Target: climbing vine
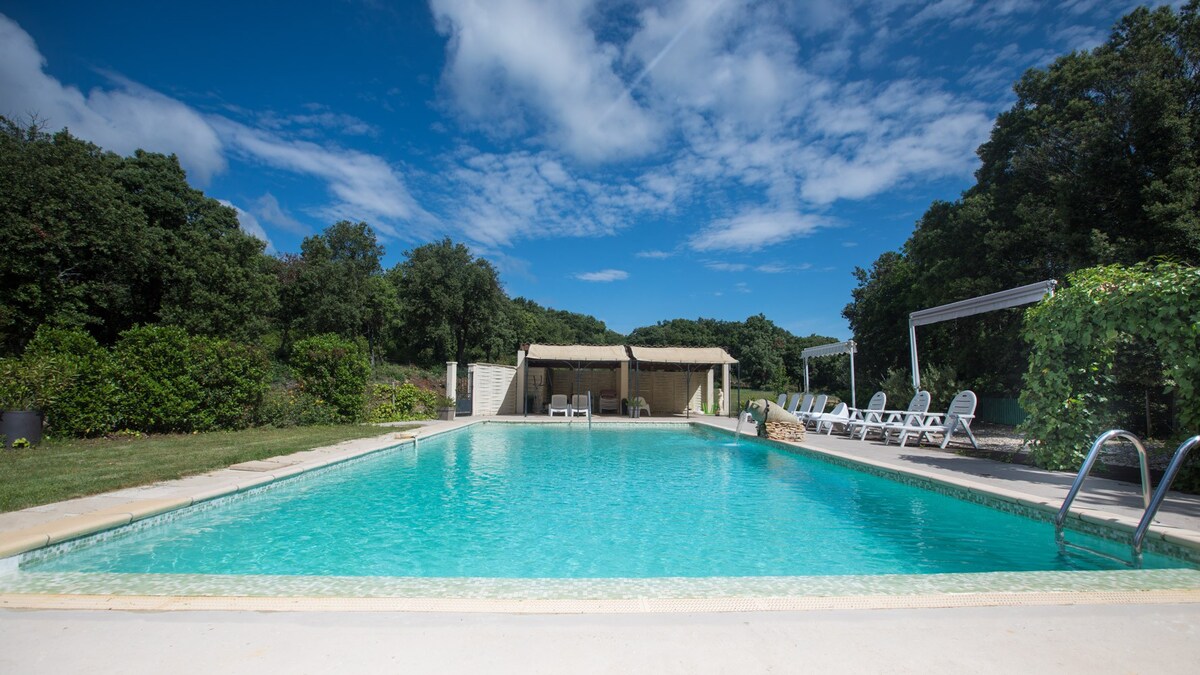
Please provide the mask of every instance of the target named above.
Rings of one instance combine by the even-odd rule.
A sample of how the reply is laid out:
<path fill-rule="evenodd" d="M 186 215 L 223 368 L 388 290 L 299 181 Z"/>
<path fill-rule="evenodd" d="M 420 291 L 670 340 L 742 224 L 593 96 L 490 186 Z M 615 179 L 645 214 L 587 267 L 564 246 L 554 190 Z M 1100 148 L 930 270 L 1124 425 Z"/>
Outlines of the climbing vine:
<path fill-rule="evenodd" d="M 1020 428 L 1033 443 L 1031 457 L 1038 466 L 1054 469 L 1078 469 L 1094 437 L 1114 426 L 1120 415 L 1112 403 L 1119 375 L 1118 354 L 1134 346 L 1154 351 L 1162 366 L 1161 379 L 1167 393 L 1174 395 L 1177 424 L 1173 441 L 1200 431 L 1200 269 L 1169 263 L 1152 264 L 1144 263 L 1130 267 L 1116 265 L 1087 268 L 1070 275 L 1066 288 L 1026 312 L 1024 334 L 1032 347 L 1029 368 L 1025 375 L 1021 403 L 1030 416 Z"/>

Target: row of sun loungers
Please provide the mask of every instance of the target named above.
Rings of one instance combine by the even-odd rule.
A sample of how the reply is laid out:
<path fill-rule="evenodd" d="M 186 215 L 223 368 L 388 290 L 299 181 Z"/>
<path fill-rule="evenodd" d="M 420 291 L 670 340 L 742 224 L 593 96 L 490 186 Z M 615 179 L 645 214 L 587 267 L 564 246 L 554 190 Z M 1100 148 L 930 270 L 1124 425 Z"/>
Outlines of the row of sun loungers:
<path fill-rule="evenodd" d="M 847 435 L 865 440 L 868 433 L 877 433 L 886 445 L 895 439 L 902 448 L 913 438 L 918 443 L 935 435 L 943 437 L 940 446 L 944 450 L 955 433 L 961 432 L 966 434 L 973 447 L 978 448 L 977 440 L 970 428 L 977 405 L 977 397 L 973 391 L 965 390 L 956 395 L 945 413 L 929 413 L 930 395 L 928 391 L 918 391 L 904 410 L 886 410 L 886 394 L 880 390 L 873 395 L 866 408 L 856 409 L 839 402 L 829 413 L 824 411 L 829 397 L 824 394 L 792 394 L 789 402 L 787 394 L 781 394 L 777 403 L 796 416 L 800 422 L 820 433 L 832 434 L 835 427 L 840 427 Z"/>

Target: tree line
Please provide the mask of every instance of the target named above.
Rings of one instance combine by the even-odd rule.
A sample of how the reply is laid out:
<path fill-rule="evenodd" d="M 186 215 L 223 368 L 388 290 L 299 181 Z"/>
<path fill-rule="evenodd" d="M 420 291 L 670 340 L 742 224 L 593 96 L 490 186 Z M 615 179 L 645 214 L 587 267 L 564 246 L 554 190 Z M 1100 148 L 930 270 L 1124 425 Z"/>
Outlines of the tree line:
<path fill-rule="evenodd" d="M 51 133 L 36 125 L 0 118 L 0 251 L 0 357 L 20 355 L 42 327 L 83 330 L 106 348 L 135 326 L 177 326 L 188 334 L 258 346 L 281 361 L 288 361 L 295 344 L 309 337 L 332 334 L 361 343 L 370 361 L 436 367 L 447 361 L 512 362 L 523 343 L 723 346 L 743 362 L 742 377 L 749 385 L 793 389 L 800 381 L 798 353 L 805 346 L 834 340 L 826 337 L 798 338 L 759 315 L 742 322 L 679 319 L 637 329 L 628 337 L 585 314 L 544 307 L 528 299 L 507 296 L 494 265 L 448 238 L 406 250 L 402 260 L 387 270 L 382 265 L 384 248 L 367 222 L 340 221 L 303 240 L 299 253 L 267 255 L 264 242 L 240 230 L 236 211 L 190 186 L 175 156 L 139 151 L 125 158 L 61 130 Z"/>
<path fill-rule="evenodd" d="M 1200 264 L 1200 22 L 1196 0 L 1179 10 L 1138 8 L 1118 22 L 1106 43 L 1090 51 L 1067 54 L 1045 68 L 1029 69 L 1015 86 L 1016 102 L 997 118 L 988 141 L 977 150 L 981 161 L 974 184 L 953 202 L 937 201 L 930 206 L 900 250 L 883 253 L 869 267 L 855 270 L 858 284 L 844 313 L 861 348 L 858 358 L 866 381 L 881 382 L 897 370 L 908 370 L 907 316 L 913 311 L 1053 278 L 1063 282 L 1072 271 L 1113 263 L 1131 265 L 1154 258 L 1189 265 Z M 985 393 L 1014 394 L 1021 389 L 1030 348 L 1021 340 L 1022 312 L 1016 308 L 929 326 L 918 330 L 922 362 L 952 369 L 963 384 Z"/>

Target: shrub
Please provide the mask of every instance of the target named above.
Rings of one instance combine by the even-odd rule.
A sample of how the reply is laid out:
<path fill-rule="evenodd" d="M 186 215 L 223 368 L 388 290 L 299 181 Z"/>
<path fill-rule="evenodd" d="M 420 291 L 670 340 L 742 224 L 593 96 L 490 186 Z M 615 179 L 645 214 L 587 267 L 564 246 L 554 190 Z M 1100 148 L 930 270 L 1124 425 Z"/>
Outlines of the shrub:
<path fill-rule="evenodd" d="M 372 386 L 368 404 L 367 420 L 372 423 L 428 419 L 435 417 L 439 401 L 439 392 L 420 388 L 410 383 L 405 383 L 398 386 L 379 384 Z"/>
<path fill-rule="evenodd" d="M 267 390 L 270 371 L 268 360 L 261 350 L 244 344 L 205 338 L 193 338 L 193 351 L 198 357 L 192 364 L 204 395 L 197 421 L 197 429 L 232 429 L 243 428 L 251 424 Z"/>
<path fill-rule="evenodd" d="M 302 392 L 333 405 L 341 421 L 355 421 L 361 418 L 364 411 L 366 383 L 371 371 L 367 357 L 360 345 L 333 334 L 324 334 L 300 340 L 293 345 L 290 362 Z"/>
<path fill-rule="evenodd" d="M 341 420 L 338 411 L 330 404 L 315 397 L 300 391 L 297 387 L 277 386 L 269 389 L 257 413 L 256 420 L 257 424 L 282 428 L 287 427 L 338 424 Z"/>
<path fill-rule="evenodd" d="M 155 432 L 186 431 L 204 431 L 225 428 L 238 428 L 250 424 L 267 388 L 268 364 L 262 353 L 253 348 L 222 340 L 190 336 L 178 327 L 146 326 L 124 332 L 113 351 L 117 372 L 116 379 L 121 390 L 120 407 L 121 425 L 133 429 Z"/>
<path fill-rule="evenodd" d="M 43 325 L 26 348 L 26 356 L 41 359 L 55 359 L 62 371 L 65 383 L 58 395 L 52 398 L 44 410 L 49 433 L 66 436 L 97 436 L 106 434 L 117 427 L 119 398 L 115 369 L 111 354 L 101 346 L 86 331 L 52 328 Z"/>
<path fill-rule="evenodd" d="M 1156 361 L 1158 388 L 1174 396 L 1177 415 L 1168 445 L 1200 430 L 1200 306 L 1200 269 L 1167 263 L 1155 265 L 1103 266 L 1081 270 L 1068 277 L 1068 287 L 1025 312 L 1025 337 L 1033 347 L 1020 401 L 1030 417 L 1019 427 L 1035 442 L 1030 456 L 1040 466 L 1055 469 L 1077 469 L 1096 436 L 1129 417 L 1109 404 L 1118 396 L 1118 356 L 1131 345 L 1144 351 L 1151 347 Z M 1200 487 L 1198 463 L 1191 458 L 1177 485 Z"/>
<path fill-rule="evenodd" d="M 958 379 L 953 368 L 949 366 L 934 366 L 921 369 L 921 388 L 931 393 L 930 411 L 945 411 L 955 395 L 965 387 Z M 914 394 L 911 376 L 908 371 L 894 368 L 888 370 L 886 378 L 878 387 L 887 394 L 888 408 L 896 410 L 905 409 Z"/>

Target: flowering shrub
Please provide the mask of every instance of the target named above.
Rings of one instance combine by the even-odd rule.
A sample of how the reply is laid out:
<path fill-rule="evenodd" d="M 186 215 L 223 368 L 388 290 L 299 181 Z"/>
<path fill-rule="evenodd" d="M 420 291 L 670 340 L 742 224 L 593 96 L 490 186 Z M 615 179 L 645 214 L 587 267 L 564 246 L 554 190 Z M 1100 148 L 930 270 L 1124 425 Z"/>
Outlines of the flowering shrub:
<path fill-rule="evenodd" d="M 409 421 L 434 418 L 439 404 L 439 392 L 420 388 L 408 382 L 397 386 L 385 384 L 376 384 L 371 387 L 367 419 L 371 422 Z"/>

